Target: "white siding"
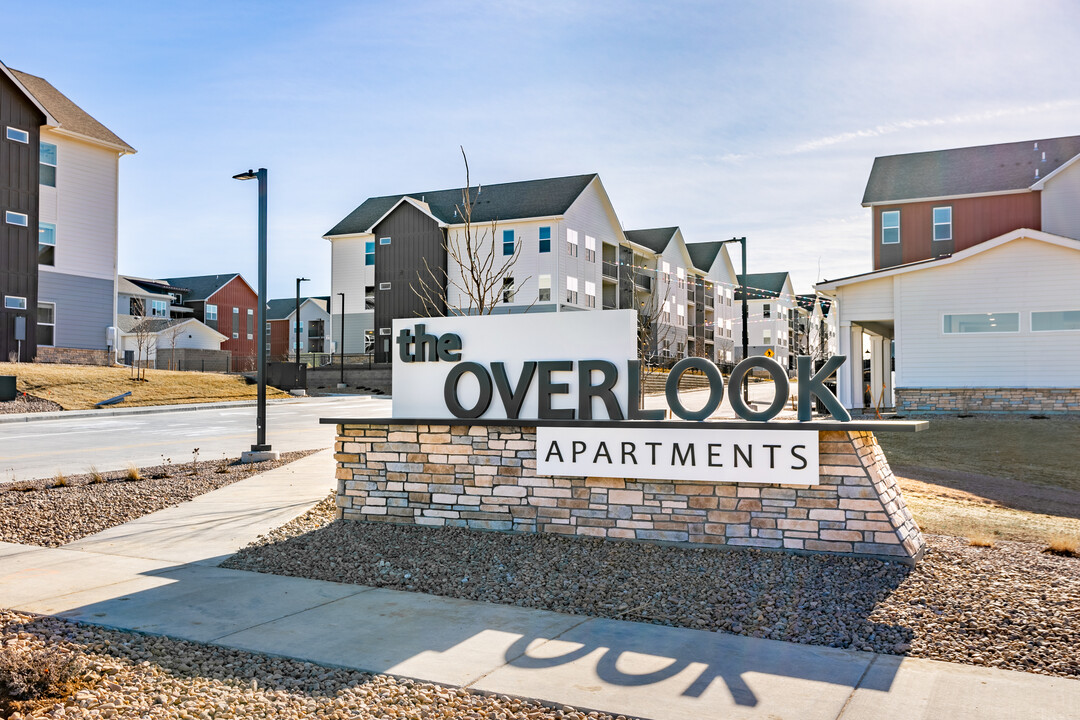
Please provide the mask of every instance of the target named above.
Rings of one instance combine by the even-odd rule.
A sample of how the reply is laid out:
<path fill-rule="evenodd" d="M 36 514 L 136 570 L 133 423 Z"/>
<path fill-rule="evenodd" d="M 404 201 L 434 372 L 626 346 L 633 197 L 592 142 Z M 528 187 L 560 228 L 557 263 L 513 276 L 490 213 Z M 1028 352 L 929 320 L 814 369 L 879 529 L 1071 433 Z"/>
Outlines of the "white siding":
<path fill-rule="evenodd" d="M 896 291 L 903 301 L 897 347 L 898 387 L 1080 387 L 1080 331 L 1030 332 L 1031 310 L 1080 310 L 1080 248 L 1073 250 L 1034 240 L 1019 239 L 953 264 L 895 276 Z M 942 316 L 947 313 L 984 313 L 989 312 L 1020 312 L 1020 333 L 952 335 L 943 333 Z"/>
<path fill-rule="evenodd" d="M 114 151 L 59 135 L 43 128 L 40 140 L 57 145 L 57 187 L 40 187 L 40 221 L 56 224 L 55 267 L 40 267 L 42 272 L 56 272 L 115 281 L 117 262 L 117 179 L 119 154 Z"/>
<path fill-rule="evenodd" d="M 1080 239 L 1080 162 L 1076 162 L 1046 183 L 1041 193 L 1041 203 L 1042 231 L 1053 234 Z"/>
<path fill-rule="evenodd" d="M 602 308 L 602 261 L 604 244 L 619 245 L 623 240 L 621 225 L 598 178 L 594 178 L 567 210 L 557 236 L 557 242 L 553 241 L 553 251 L 558 253 L 558 289 L 560 303 L 565 304 L 566 277 L 570 275 L 578 278 L 580 291 L 577 309 L 585 309 L 584 281 L 595 283 L 597 287 L 597 309 Z M 566 249 L 566 229 L 578 231 L 579 248 L 577 257 L 568 256 Z M 586 235 L 596 238 L 596 256 L 594 261 L 586 261 Z M 553 297 L 557 290 L 553 286 Z"/>
<path fill-rule="evenodd" d="M 873 321 L 885 321 L 892 320 L 894 313 L 893 278 L 887 277 L 863 282 L 842 287 L 844 322 Z"/>

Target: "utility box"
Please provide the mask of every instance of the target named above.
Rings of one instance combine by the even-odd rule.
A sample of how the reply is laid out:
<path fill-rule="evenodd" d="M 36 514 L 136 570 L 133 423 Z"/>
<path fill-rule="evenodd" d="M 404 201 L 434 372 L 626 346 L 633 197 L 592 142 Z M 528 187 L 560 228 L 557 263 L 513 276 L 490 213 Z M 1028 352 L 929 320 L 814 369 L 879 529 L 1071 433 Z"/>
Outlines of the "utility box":
<path fill-rule="evenodd" d="M 289 362 L 269 362 L 267 370 L 267 384 L 282 390 L 307 389 L 307 368 L 305 364 Z"/>
<path fill-rule="evenodd" d="M 16 382 L 16 376 L 0 376 L 0 401 L 9 401 L 13 400 L 17 397 Z"/>

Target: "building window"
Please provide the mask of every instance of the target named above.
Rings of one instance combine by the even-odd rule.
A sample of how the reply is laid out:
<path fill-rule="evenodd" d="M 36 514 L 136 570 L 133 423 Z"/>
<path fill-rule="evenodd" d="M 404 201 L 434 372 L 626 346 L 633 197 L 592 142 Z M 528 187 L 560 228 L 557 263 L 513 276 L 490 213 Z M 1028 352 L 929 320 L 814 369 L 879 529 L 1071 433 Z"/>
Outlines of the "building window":
<path fill-rule="evenodd" d="M 551 301 L 551 275 L 539 275 L 539 282 L 538 301 L 543 302 Z"/>
<path fill-rule="evenodd" d="M 1080 330 L 1080 310 L 1073 310 L 1069 311 L 1047 311 L 1031 312 L 1031 330 L 1036 332 Z"/>
<path fill-rule="evenodd" d="M 374 334 L 374 330 L 364 330 L 364 352 L 369 353 L 373 352 L 375 344 Z"/>
<path fill-rule="evenodd" d="M 764 318 L 771 318 L 771 307 L 769 303 L 764 303 L 762 307 L 763 315 Z"/>
<path fill-rule="evenodd" d="M 588 281 L 584 281 L 585 303 L 586 307 L 595 308 L 596 306 L 596 292 L 595 283 Z"/>
<path fill-rule="evenodd" d="M 979 313 L 977 314 L 944 314 L 943 319 L 943 332 L 947 334 L 997 333 L 1019 332 L 1019 313 Z"/>
<path fill-rule="evenodd" d="M 515 242 L 514 231 L 512 230 L 504 230 L 502 243 L 503 247 L 503 256 L 514 255 L 515 251 Z"/>
<path fill-rule="evenodd" d="M 679 319 L 678 324 L 682 325 L 685 324 L 685 307 L 679 303 L 677 306 L 677 315 Z"/>
<path fill-rule="evenodd" d="M 391 328 L 380 328 L 379 333 L 380 335 L 387 336 L 391 334 Z"/>
<path fill-rule="evenodd" d="M 502 287 L 502 299 L 504 303 L 512 303 L 514 299 L 514 277 L 504 277 Z"/>
<path fill-rule="evenodd" d="M 539 227 L 539 253 L 546 253 L 550 252 L 551 246 L 551 228 L 547 226 Z"/>
<path fill-rule="evenodd" d="M 50 346 L 54 345 L 55 326 L 55 304 L 39 302 L 37 306 L 37 346 Z"/>
<path fill-rule="evenodd" d="M 898 244 L 900 241 L 900 210 L 882 212 L 881 216 L 882 234 L 882 244 Z"/>
<path fill-rule="evenodd" d="M 389 282 L 380 282 L 379 285 L 379 290 L 382 291 L 390 290 L 391 288 L 391 283 Z"/>
<path fill-rule="evenodd" d="M 231 334 L 232 339 L 239 339 L 239 333 L 237 332 L 232 332 L 232 336 Z"/>
<path fill-rule="evenodd" d="M 40 159 L 39 184 L 51 187 L 56 187 L 57 157 L 57 146 L 46 142 L 41 142 L 39 155 Z"/>
<path fill-rule="evenodd" d="M 5 296 L 4 301 L 4 306 L 6 309 L 25 310 L 27 307 L 27 302 L 25 297 L 13 296 Z"/>
<path fill-rule="evenodd" d="M 5 221 L 9 224 L 24 227 L 28 227 L 28 215 L 11 211 L 6 211 L 5 216 Z"/>
<path fill-rule="evenodd" d="M 217 308 L 216 304 L 211 304 L 207 303 L 205 307 L 205 317 L 207 321 L 211 320 L 216 321 L 217 319 Z"/>
<path fill-rule="evenodd" d="M 370 266 L 375 265 L 375 241 L 365 241 L 365 265 Z"/>
<path fill-rule="evenodd" d="M 661 264 L 661 273 L 664 281 L 667 286 L 670 287 L 670 264 L 664 260 Z"/>
<path fill-rule="evenodd" d="M 937 207 L 933 209 L 933 239 L 936 241 L 952 240 L 952 207 Z"/>
<path fill-rule="evenodd" d="M 577 231 L 567 229 L 567 254 L 574 257 L 578 257 L 578 235 Z"/>
<path fill-rule="evenodd" d="M 39 254 L 38 265 L 55 266 L 56 225 L 49 223 L 39 222 Z"/>
<path fill-rule="evenodd" d="M 591 262 L 595 262 L 596 256 L 596 239 L 587 235 L 585 237 L 585 259 Z"/>
<path fill-rule="evenodd" d="M 679 289 L 683 289 L 685 280 L 684 271 L 682 267 L 676 268 L 677 284 Z"/>
<path fill-rule="evenodd" d="M 576 277 L 568 276 L 566 280 L 566 287 L 567 291 L 566 300 L 569 303 L 574 304 L 578 304 L 578 283 Z"/>
<path fill-rule="evenodd" d="M 248 340 L 252 340 L 254 337 L 255 327 L 254 310 L 250 307 L 247 311 L 246 334 Z"/>
<path fill-rule="evenodd" d="M 7 139 L 24 144 L 28 144 L 29 140 L 29 132 L 8 126 L 6 129 L 6 135 Z"/>
<path fill-rule="evenodd" d="M 664 301 L 661 310 L 661 322 L 666 324 L 670 324 L 670 301 Z"/>
<path fill-rule="evenodd" d="M 152 299 L 151 302 L 151 316 L 156 317 L 168 317 L 168 301 Z"/>
<path fill-rule="evenodd" d="M 770 345 L 772 342 L 771 328 L 764 328 L 763 331 L 763 345 Z"/>
<path fill-rule="evenodd" d="M 391 238 L 389 237 L 383 237 L 379 239 L 379 244 L 382 245 L 390 245 L 391 243 Z"/>

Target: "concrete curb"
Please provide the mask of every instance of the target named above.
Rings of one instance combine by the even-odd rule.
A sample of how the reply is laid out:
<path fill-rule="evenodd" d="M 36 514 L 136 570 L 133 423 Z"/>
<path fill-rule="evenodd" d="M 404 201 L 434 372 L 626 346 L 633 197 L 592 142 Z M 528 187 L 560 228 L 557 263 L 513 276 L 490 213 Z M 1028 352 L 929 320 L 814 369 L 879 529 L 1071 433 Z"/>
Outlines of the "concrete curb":
<path fill-rule="evenodd" d="M 29 422 L 86 417 L 102 417 L 191 411 L 220 408 L 252 407 L 258 405 L 256 400 L 211 403 L 199 403 L 172 405 L 146 406 L 122 408 L 69 411 L 57 411 L 33 413 L 23 413 L 0 415 L 0 424 L 22 422 Z M 303 402 L 306 398 L 291 397 L 286 399 L 268 399 L 267 404 L 282 404 Z"/>

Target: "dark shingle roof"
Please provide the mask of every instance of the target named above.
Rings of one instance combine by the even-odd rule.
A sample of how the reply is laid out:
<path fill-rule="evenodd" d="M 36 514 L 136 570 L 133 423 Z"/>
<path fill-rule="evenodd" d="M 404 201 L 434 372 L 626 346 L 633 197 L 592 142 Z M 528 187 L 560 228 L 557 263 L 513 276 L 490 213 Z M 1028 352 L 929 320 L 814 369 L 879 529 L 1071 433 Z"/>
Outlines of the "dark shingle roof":
<path fill-rule="evenodd" d="M 280 298 L 267 300 L 266 321 L 287 319 L 296 309 L 296 297 L 290 298 Z M 303 296 L 299 299 L 302 306 L 307 300 L 321 300 L 328 303 L 329 298 L 320 296 Z"/>
<path fill-rule="evenodd" d="M 664 251 L 670 241 L 678 230 L 678 227 L 669 227 L 665 228 L 658 228 L 623 231 L 627 240 L 643 246 L 658 254 Z"/>
<path fill-rule="evenodd" d="M 687 243 L 686 247 L 691 260 L 695 268 L 704 272 L 708 272 L 711 268 L 722 246 L 721 241 L 710 241 L 706 242 Z"/>
<path fill-rule="evenodd" d="M 239 276 L 238 272 L 230 274 L 211 275 L 169 278 L 165 279 L 167 284 L 187 290 L 183 298 L 184 302 L 195 301 L 201 301 L 206 299 L 234 278 Z"/>
<path fill-rule="evenodd" d="M 789 273 L 785 272 L 747 274 L 745 283 L 748 289 L 747 295 L 750 300 L 771 297 L 778 297 L 783 291 Z M 741 290 L 744 276 L 740 274 L 737 278 L 740 285 L 735 288 L 735 299 L 741 299 Z"/>
<path fill-rule="evenodd" d="M 799 306 L 808 312 L 812 312 L 815 303 L 817 299 L 817 296 L 813 294 L 800 294 L 796 296 L 796 301 Z"/>
<path fill-rule="evenodd" d="M 554 216 L 564 214 L 585 188 L 598 175 L 594 174 L 487 185 L 471 188 L 470 193 L 473 203 L 471 222 Z M 325 234 L 329 236 L 343 235 L 368 232 L 380 218 L 406 196 L 428 204 L 433 215 L 442 222 L 453 224 L 463 222 L 456 210 L 462 203 L 462 188 L 384 196 L 369 198 Z"/>
<path fill-rule="evenodd" d="M 11 72 L 19 81 L 59 123 L 61 129 L 115 146 L 128 153 L 135 153 L 136 150 L 91 116 L 54 87 L 45 79 L 9 68 Z"/>
<path fill-rule="evenodd" d="M 875 158 L 862 201 L 864 205 L 894 201 L 1019 190 L 1028 188 L 1080 153 L 1080 136 L 1065 137 L 889 156 Z"/>

